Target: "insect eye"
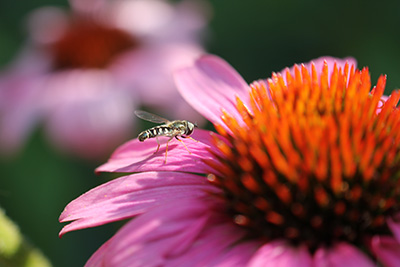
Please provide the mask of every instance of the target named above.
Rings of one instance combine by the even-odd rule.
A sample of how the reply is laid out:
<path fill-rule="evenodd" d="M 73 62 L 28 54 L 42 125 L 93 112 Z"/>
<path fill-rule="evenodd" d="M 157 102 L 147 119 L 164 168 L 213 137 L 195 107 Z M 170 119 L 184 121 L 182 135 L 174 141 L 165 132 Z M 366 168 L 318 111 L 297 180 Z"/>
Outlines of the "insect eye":
<path fill-rule="evenodd" d="M 187 129 L 186 134 L 189 135 L 193 133 L 195 125 L 189 122 L 187 126 Z"/>

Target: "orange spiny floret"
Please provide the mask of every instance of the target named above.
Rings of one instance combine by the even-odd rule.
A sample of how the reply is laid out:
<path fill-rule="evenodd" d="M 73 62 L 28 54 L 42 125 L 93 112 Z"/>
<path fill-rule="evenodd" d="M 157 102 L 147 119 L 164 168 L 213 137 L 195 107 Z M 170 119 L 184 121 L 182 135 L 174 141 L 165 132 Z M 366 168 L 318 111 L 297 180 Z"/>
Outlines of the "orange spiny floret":
<path fill-rule="evenodd" d="M 262 211 L 266 211 L 270 209 L 271 206 L 265 198 L 261 197 L 257 197 L 253 202 L 253 205 L 258 209 Z"/>
<path fill-rule="evenodd" d="M 302 160 L 298 152 L 293 146 L 293 142 L 291 136 L 291 128 L 294 128 L 293 127 L 290 123 L 290 118 L 283 123 L 281 123 L 281 127 L 279 128 L 279 132 L 277 136 L 277 141 L 279 145 L 284 153 L 286 158 L 290 165 L 294 168 L 300 165 Z"/>
<path fill-rule="evenodd" d="M 315 199 L 320 206 L 323 207 L 327 206 L 329 203 L 329 198 L 327 192 L 321 187 L 316 187 L 314 190 L 314 195 Z"/>
<path fill-rule="evenodd" d="M 247 173 L 243 175 L 241 179 L 242 184 L 250 191 L 256 194 L 260 194 L 261 192 L 261 190 L 258 183 L 251 174 Z"/>
<path fill-rule="evenodd" d="M 340 152 L 337 146 L 331 146 L 330 149 L 330 161 L 331 165 L 330 167 L 331 171 L 330 178 L 330 185 L 334 193 L 338 194 L 341 190 L 342 186 L 342 165 L 340 157 Z"/>
<path fill-rule="evenodd" d="M 261 110 L 262 103 L 262 99 L 268 98 L 267 94 L 266 89 L 267 91 L 266 85 L 264 81 L 254 81 L 250 86 L 250 107 L 254 114 L 254 115 L 258 114 Z"/>
<path fill-rule="evenodd" d="M 341 116 L 340 119 L 341 123 L 340 128 L 340 132 L 339 136 L 340 136 L 339 144 L 340 148 L 340 152 L 342 156 L 343 166 L 343 173 L 346 177 L 350 177 L 353 176 L 356 170 L 356 165 L 354 161 L 354 157 L 352 151 L 352 145 L 350 139 L 350 123 L 349 120 L 351 119 L 345 116 Z"/>
<path fill-rule="evenodd" d="M 371 82 L 369 73 L 368 68 L 363 68 L 362 72 L 361 70 L 361 75 L 360 80 L 361 84 L 358 87 L 357 97 L 359 102 L 364 103 L 369 96 L 369 92 L 371 87 Z"/>
<path fill-rule="evenodd" d="M 327 140 L 322 140 L 319 145 L 318 157 L 313 157 L 317 159 L 316 160 L 315 167 L 311 166 L 310 165 L 310 170 L 314 170 L 316 177 L 319 181 L 323 181 L 327 179 L 328 173 L 328 144 Z"/>
<path fill-rule="evenodd" d="M 227 131 L 226 130 L 222 125 L 215 123 L 214 122 L 214 126 L 218 133 L 223 136 L 226 137 L 228 137 L 229 136 Z"/>
<path fill-rule="evenodd" d="M 233 177 L 235 174 L 234 170 L 233 170 L 228 166 L 212 159 L 203 159 L 202 161 L 210 167 L 211 167 L 212 171 L 219 175 L 226 177 Z"/>
<path fill-rule="evenodd" d="M 294 67 L 295 86 L 296 89 L 298 90 L 303 87 L 303 81 L 300 67 L 296 64 Z"/>
<path fill-rule="evenodd" d="M 329 88 L 328 77 L 328 65 L 326 61 L 325 61 L 323 65 L 323 67 L 322 71 L 320 75 L 320 87 L 322 92 L 327 92 L 328 88 Z"/>
<path fill-rule="evenodd" d="M 246 172 L 252 172 L 254 168 L 254 166 L 252 162 L 249 157 L 242 157 L 238 158 L 238 163 L 241 169 Z"/>
<path fill-rule="evenodd" d="M 286 185 L 282 184 L 279 184 L 274 188 L 276 193 L 279 198 L 283 203 L 288 204 L 291 202 L 292 202 L 292 198 L 291 193 L 289 189 Z"/>
<path fill-rule="evenodd" d="M 261 167 L 266 168 L 271 166 L 270 163 L 269 159 L 265 151 L 258 145 L 253 145 L 250 149 L 250 153 L 252 156 L 257 162 Z"/>
<path fill-rule="evenodd" d="M 279 172 L 286 176 L 288 180 L 293 181 L 294 181 L 298 178 L 296 173 L 294 169 L 289 165 L 285 157 L 281 152 L 281 151 L 275 141 L 271 138 L 263 138 L 264 142 L 264 143 L 273 163 L 273 165 L 277 170 Z"/>
<path fill-rule="evenodd" d="M 359 85 L 360 81 L 360 72 L 355 72 L 355 73 L 352 77 L 349 82 L 349 84 L 346 90 L 346 94 L 345 97 L 346 101 L 344 103 L 344 112 L 347 113 L 348 113 L 355 109 L 354 102 L 353 100 L 357 94 L 357 89 Z"/>
<path fill-rule="evenodd" d="M 370 163 L 372 159 L 372 154 L 374 151 L 376 143 L 375 144 L 375 139 L 372 133 L 366 134 L 368 134 L 363 143 L 364 148 L 363 149 L 362 153 L 360 156 L 360 162 L 359 164 L 361 172 L 362 170 L 364 181 L 369 181 L 372 177 L 372 175 L 370 167 Z"/>
<path fill-rule="evenodd" d="M 284 73 L 286 80 L 286 87 L 291 88 L 293 88 L 295 83 L 295 81 L 288 68 L 287 67 L 284 71 Z"/>
<path fill-rule="evenodd" d="M 277 74 L 275 80 L 276 78 L 276 83 L 278 84 L 280 89 L 281 89 L 283 94 L 286 96 L 286 95 L 288 92 L 287 87 L 283 78 L 281 74 Z"/>
<path fill-rule="evenodd" d="M 311 79 L 310 75 L 308 71 L 303 64 L 301 67 L 302 79 L 303 83 L 300 90 L 299 95 L 299 101 L 303 103 L 305 107 L 305 112 L 309 111 L 308 106 L 311 105 L 315 106 L 316 102 L 315 100 L 312 104 L 313 99 L 311 97 L 312 90 L 311 87 Z"/>
<path fill-rule="evenodd" d="M 350 192 L 350 196 L 351 198 L 354 202 L 357 201 L 361 198 L 363 192 L 363 188 L 359 185 L 355 185 L 351 190 Z"/>
<path fill-rule="evenodd" d="M 312 87 L 311 88 L 313 92 L 317 92 L 319 93 L 321 92 L 320 87 L 319 80 L 319 76 L 317 72 L 316 68 L 314 64 L 312 64 L 311 69 L 311 83 Z"/>
<path fill-rule="evenodd" d="M 215 136 L 212 137 L 212 141 L 215 146 L 224 156 L 226 158 L 229 160 L 232 160 L 234 157 L 231 147 L 225 142 L 223 141 L 215 135 Z"/>
<path fill-rule="evenodd" d="M 346 210 L 346 204 L 344 202 L 340 201 L 341 202 L 337 202 L 334 207 L 334 211 L 336 215 L 343 215 Z"/>
<path fill-rule="evenodd" d="M 262 176 L 264 182 L 271 187 L 274 187 L 277 183 L 278 182 L 276 173 L 271 169 L 266 169 Z"/>
<path fill-rule="evenodd" d="M 278 213 L 273 211 L 268 211 L 265 217 L 266 221 L 276 225 L 279 225 L 283 223 L 284 221 L 284 220 L 283 216 Z"/>
<path fill-rule="evenodd" d="M 237 96 L 236 97 L 236 107 L 243 120 L 249 128 L 250 126 L 251 128 L 253 121 L 252 116 L 250 112 L 246 106 L 244 104 L 241 99 Z"/>
<path fill-rule="evenodd" d="M 227 127 L 232 131 L 235 136 L 239 136 L 243 139 L 246 139 L 248 129 L 244 129 L 246 128 L 240 126 L 238 122 L 234 117 L 227 113 L 227 111 L 223 110 L 222 109 L 222 114 L 221 118 Z"/>
<path fill-rule="evenodd" d="M 329 98 L 331 99 L 332 105 L 335 100 L 336 94 L 338 89 L 338 85 L 339 81 L 338 82 L 339 76 L 339 71 L 335 62 L 333 69 L 330 79 L 329 90 L 328 89 Z"/>

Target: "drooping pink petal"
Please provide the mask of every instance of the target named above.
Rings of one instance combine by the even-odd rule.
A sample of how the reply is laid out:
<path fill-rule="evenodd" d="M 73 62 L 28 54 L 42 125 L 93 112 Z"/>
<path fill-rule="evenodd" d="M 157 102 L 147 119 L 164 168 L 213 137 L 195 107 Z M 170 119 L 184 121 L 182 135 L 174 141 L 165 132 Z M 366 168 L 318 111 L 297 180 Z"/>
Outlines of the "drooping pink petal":
<path fill-rule="evenodd" d="M 70 70 L 49 75 L 45 82 L 44 91 L 41 101 L 44 112 L 47 116 L 45 124 L 47 134 L 57 147 L 76 155 L 92 159 L 103 159 L 105 155 L 109 154 L 115 146 L 127 140 L 133 125 L 133 113 L 135 105 L 133 98 L 126 91 L 124 86 L 105 70 Z"/>
<path fill-rule="evenodd" d="M 312 266 L 312 260 L 311 256 L 306 247 L 293 247 L 283 241 L 279 240 L 266 243 L 265 245 L 258 249 L 254 256 L 251 259 L 247 266 L 251 267 L 272 266 L 282 267 L 297 266 Z"/>
<path fill-rule="evenodd" d="M 220 219 L 221 205 L 217 200 L 206 197 L 189 197 L 184 201 L 174 201 L 166 202 L 126 224 L 123 228 L 107 242 L 107 247 L 101 249 L 104 266 L 166 266 L 176 260 L 185 255 L 194 246 L 205 246 L 204 255 L 218 249 L 218 242 L 223 243 L 225 238 L 232 240 L 231 235 L 225 235 L 224 232 L 229 230 L 218 226 L 227 222 Z M 186 266 L 202 266 L 195 260 L 188 258 L 188 262 L 185 262 Z M 208 240 L 213 240 L 217 243 L 211 243 L 207 246 Z M 102 258 L 100 254 L 96 253 L 96 259 Z M 202 253 L 196 255 L 201 259 Z M 241 236 L 234 233 L 230 233 L 234 236 Z M 211 238 L 207 234 L 214 234 Z M 215 231 L 222 228 L 222 231 Z"/>
<path fill-rule="evenodd" d="M 120 28 L 132 33 L 149 43 L 170 43 L 174 42 L 189 43 L 197 43 L 202 31 L 206 25 L 210 15 L 210 11 L 206 1 L 197 1 L 185 0 L 173 5 L 170 1 L 160 0 L 137 0 L 135 1 L 115 1 L 111 7 L 111 13 L 109 5 L 107 10 L 111 15 L 111 22 Z M 78 0 L 77 2 L 83 2 Z"/>
<path fill-rule="evenodd" d="M 372 238 L 371 243 L 372 249 L 378 258 L 378 260 L 384 264 L 384 266 L 389 267 L 399 267 L 400 265 L 400 243 L 393 238 L 388 236 L 376 236 Z"/>
<path fill-rule="evenodd" d="M 0 79 L 0 154 L 12 154 L 18 151 L 25 142 L 28 136 L 41 116 L 40 108 L 38 104 L 40 100 L 41 87 L 40 89 L 41 82 L 35 75 L 22 73 L 7 72 L 1 74 Z"/>
<path fill-rule="evenodd" d="M 313 262 L 315 267 L 340 267 L 344 266 L 349 267 L 361 267 L 359 266 L 368 267 L 374 267 L 375 265 L 364 253 L 357 248 L 347 243 L 339 243 L 330 248 L 325 248 L 321 247 L 315 252 Z"/>
<path fill-rule="evenodd" d="M 129 218 L 142 213 L 153 207 L 174 199 L 181 201 L 188 197 L 200 196 L 219 191 L 216 187 L 209 185 L 204 177 L 196 175 L 184 173 L 166 172 L 144 172 L 118 178 L 95 188 L 82 195 L 67 205 L 65 209 L 60 216 L 60 222 L 73 221 L 61 230 L 60 237 L 67 232 L 84 228 L 92 227 L 119 220 Z"/>
<path fill-rule="evenodd" d="M 85 101 L 79 101 L 65 105 L 55 109 L 46 122 L 46 133 L 49 138 L 56 146 L 64 151 L 90 159 L 104 159 L 104 156 L 112 152 L 113 149 L 122 142 L 129 139 L 134 120 L 132 118 L 134 107 L 133 103 L 121 93 L 115 92 L 114 93 L 99 95 L 93 99 Z"/>
<path fill-rule="evenodd" d="M 157 146 L 157 142 L 155 138 L 146 140 L 144 142 L 140 142 L 136 139 L 130 141 L 121 146 L 113 153 L 108 162 L 97 168 L 95 172 L 137 172 L 154 170 L 157 171 L 175 171 L 197 173 L 206 173 L 209 168 L 202 160 L 207 159 L 213 159 L 213 156 L 209 150 L 214 147 L 211 143 L 213 132 L 197 129 L 196 128 L 192 136 L 197 142 L 190 139 L 180 138 L 190 152 L 186 150 L 185 146 L 174 138 L 168 145 L 167 162 L 165 162 L 166 143 L 169 137 L 160 137 L 159 140 L 161 144 L 159 151 L 155 153 Z"/>
<path fill-rule="evenodd" d="M 180 70 L 175 73 L 175 80 L 179 90 L 184 98 L 200 113 L 213 123 L 224 125 L 220 117 L 222 114 L 221 109 L 225 110 L 231 115 L 240 123 L 244 123 L 236 108 L 236 97 L 238 97 L 243 101 L 245 105 L 249 106 L 249 86 L 237 72 L 226 62 L 220 58 L 212 55 L 200 57 L 193 66 Z"/>

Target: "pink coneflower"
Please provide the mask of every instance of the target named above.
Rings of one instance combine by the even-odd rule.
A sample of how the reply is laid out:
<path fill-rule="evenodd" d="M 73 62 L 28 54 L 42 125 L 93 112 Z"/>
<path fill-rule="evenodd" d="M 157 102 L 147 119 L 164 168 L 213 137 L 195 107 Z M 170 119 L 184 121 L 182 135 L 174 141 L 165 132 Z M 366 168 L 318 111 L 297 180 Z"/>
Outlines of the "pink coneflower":
<path fill-rule="evenodd" d="M 92 158 L 103 158 L 110 153 L 115 146 L 131 137 L 134 121 L 133 111 L 140 106 L 150 107 L 167 116 L 173 118 L 180 114 L 185 114 L 186 118 L 200 122 L 202 117 L 184 101 L 176 89 L 172 74 L 175 69 L 190 64 L 204 51 L 199 40 L 206 23 L 207 11 L 201 9 L 202 5 L 189 0 L 173 4 L 163 0 L 118 0 L 114 1 L 95 0 L 91 1 L 71 1 L 71 12 L 55 7 L 43 7 L 33 12 L 27 21 L 30 38 L 19 56 L 0 75 L 0 150 L 13 152 L 19 149 L 36 124 L 42 122 L 48 137 L 56 146 L 81 157 Z"/>
<path fill-rule="evenodd" d="M 106 183 L 86 193 L 70 203 L 60 217 L 60 222 L 73 221 L 62 229 L 60 236 L 71 231 L 138 216 L 127 223 L 90 258 L 86 266 L 330 266 L 400 266 L 399 164 L 400 134 L 400 113 L 396 107 L 400 94 L 395 90 L 386 101 L 382 100 L 386 77 L 382 75 L 372 90 L 368 69 L 356 70 L 354 60 L 317 59 L 312 63 L 294 67 L 274 75 L 270 79 L 257 81 L 249 86 L 226 62 L 214 56 L 205 56 L 197 61 L 195 65 L 177 72 L 176 80 L 181 93 L 189 103 L 214 124 L 219 133 L 197 130 L 192 136 L 200 142 L 185 140 L 191 154 L 178 142 L 169 144 L 168 161 L 164 164 L 163 146 L 155 155 L 156 140 L 149 140 L 143 143 L 133 140 L 118 148 L 107 163 L 99 167 L 97 171 L 134 173 Z"/>

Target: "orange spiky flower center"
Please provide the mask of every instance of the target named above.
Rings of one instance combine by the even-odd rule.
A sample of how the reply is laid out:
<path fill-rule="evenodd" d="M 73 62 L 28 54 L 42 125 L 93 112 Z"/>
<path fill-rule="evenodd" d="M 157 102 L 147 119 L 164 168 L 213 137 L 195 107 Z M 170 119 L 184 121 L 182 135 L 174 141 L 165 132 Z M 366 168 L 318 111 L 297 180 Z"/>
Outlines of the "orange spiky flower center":
<path fill-rule="evenodd" d="M 68 27 L 60 38 L 49 46 L 53 59 L 53 68 L 58 69 L 83 68 L 106 68 L 118 56 L 128 50 L 138 46 L 138 41 L 128 33 L 122 30 L 108 26 L 98 22 L 79 18 Z"/>
<path fill-rule="evenodd" d="M 235 223 L 248 229 L 249 234 L 269 240 L 286 239 L 295 244 L 306 244 L 311 252 L 321 245 L 330 245 L 340 240 L 363 246 L 365 239 L 377 234 L 390 234 L 385 218 L 400 210 L 400 113 L 396 106 L 400 96 L 398 91 L 393 92 L 386 102 L 382 101 L 386 77 L 381 75 L 376 86 L 372 90 L 368 69 L 356 70 L 347 64 L 342 70 L 335 65 L 330 76 L 326 61 L 320 75 L 313 64 L 311 73 L 303 66 L 295 66 L 293 76 L 287 69 L 285 78 L 275 73 L 270 80 L 256 82 L 251 85 L 250 106 L 246 106 L 237 98 L 237 108 L 245 123 L 238 122 L 224 111 L 222 118 L 226 126 L 215 125 L 217 130 L 228 142 L 216 137 L 214 143 L 221 153 L 215 155 L 217 162 L 207 161 L 218 171 L 209 176 L 209 180 L 222 189 L 228 207 L 228 211 Z"/>

